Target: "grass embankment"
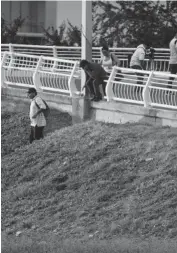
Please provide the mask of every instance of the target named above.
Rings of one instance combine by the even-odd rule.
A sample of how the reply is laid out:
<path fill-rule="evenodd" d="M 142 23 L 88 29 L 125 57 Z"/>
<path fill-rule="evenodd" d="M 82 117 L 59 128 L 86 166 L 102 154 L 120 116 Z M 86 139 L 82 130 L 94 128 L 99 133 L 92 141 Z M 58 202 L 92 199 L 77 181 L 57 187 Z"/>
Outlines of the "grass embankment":
<path fill-rule="evenodd" d="M 30 124 L 29 117 L 29 106 L 30 106 L 28 102 L 24 102 L 11 99 L 7 99 L 2 97 L 1 112 L 1 118 L 2 122 L 1 127 L 2 128 L 1 133 L 2 150 L 1 151 L 2 156 L 9 154 L 19 148 L 29 143 Z M 72 119 L 70 115 L 66 113 L 58 111 L 59 110 L 52 109 L 49 117 L 47 127 L 45 128 L 44 135 L 48 134 L 55 131 L 57 129 L 59 130 L 60 128 L 67 127 L 72 124 Z"/>
<path fill-rule="evenodd" d="M 15 114 L 11 112 L 10 115 L 2 110 L 2 150 L 5 150 L 2 159 L 2 229 L 4 234 L 13 241 L 13 236 L 17 231 L 21 231 L 23 236 L 20 240 L 25 236 L 31 238 L 40 238 L 46 234 L 50 237 L 40 244 L 27 242 L 32 248 L 38 245 L 35 252 L 45 252 L 43 248 L 49 243 L 47 252 L 124 252 L 123 250 L 132 248 L 129 252 L 176 252 L 175 243 L 156 243 L 156 246 L 142 246 L 140 251 L 136 250 L 141 245 L 136 243 L 131 246 L 119 246 L 118 238 L 126 237 L 131 238 L 139 238 L 143 240 L 153 237 L 164 239 L 176 239 L 177 235 L 177 183 L 177 134 L 176 129 L 155 127 L 137 124 L 114 125 L 89 122 L 58 130 L 48 135 L 41 141 L 35 142 L 28 146 L 26 137 L 20 137 L 26 135 L 25 128 L 28 120 L 22 112 Z M 70 250 L 55 250 L 51 247 L 59 248 L 59 241 L 54 245 L 49 238 L 54 238 L 58 240 L 72 239 L 86 242 L 94 239 L 98 245 L 87 243 L 81 246 L 70 246 Z M 115 240 L 106 248 L 104 243 L 97 243 L 101 240 Z M 64 121 L 68 115 L 60 113 L 61 119 L 57 119 L 58 123 Z M 11 127 L 12 122 L 16 122 L 17 126 Z M 23 123 L 15 118 L 23 118 Z M 67 121 L 71 124 L 71 120 L 67 117 Z M 75 251 L 73 251 L 74 247 L 80 247 Z M 160 247 L 161 251 L 155 249 Z M 168 251 L 163 251 L 167 247 Z"/>

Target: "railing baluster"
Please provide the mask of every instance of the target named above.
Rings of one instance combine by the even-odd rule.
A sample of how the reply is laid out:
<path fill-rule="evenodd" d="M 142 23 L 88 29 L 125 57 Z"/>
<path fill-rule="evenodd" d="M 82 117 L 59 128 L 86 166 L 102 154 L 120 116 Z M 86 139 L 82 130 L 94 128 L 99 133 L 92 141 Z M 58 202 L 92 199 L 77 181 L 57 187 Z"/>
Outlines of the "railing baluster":
<path fill-rule="evenodd" d="M 56 46 L 53 46 L 53 57 L 57 58 L 57 50 Z"/>
<path fill-rule="evenodd" d="M 141 95 L 143 95 L 144 107 L 150 107 L 151 103 L 151 100 L 149 87 L 151 83 L 152 75 L 153 77 L 153 72 L 151 72 L 148 78 L 145 86 L 143 90 L 143 94 Z"/>
<path fill-rule="evenodd" d="M 106 92 L 107 100 L 108 102 L 112 100 L 114 98 L 113 87 L 113 81 L 116 75 L 116 67 L 114 66 L 108 80 L 106 87 Z"/>
<path fill-rule="evenodd" d="M 9 50 L 10 52 L 14 52 L 13 44 L 9 43 Z"/>
<path fill-rule="evenodd" d="M 36 67 L 35 71 L 33 75 L 33 82 L 36 89 L 39 90 L 41 87 L 40 77 L 38 73 L 38 72 L 40 69 L 43 58 L 43 56 L 40 56 L 37 64 Z"/>
<path fill-rule="evenodd" d="M 74 74 L 76 71 L 78 63 L 76 62 L 74 65 L 73 70 L 72 68 L 71 74 L 69 78 L 68 83 L 70 94 L 71 97 L 74 96 L 74 95 L 77 90 L 75 82 Z"/>
<path fill-rule="evenodd" d="M 6 52 L 4 52 L 3 57 L 1 61 L 1 86 L 3 87 L 7 87 L 8 86 L 6 82 L 5 83 L 6 78 L 5 71 L 6 71 L 3 66 L 4 66 L 8 53 Z"/>

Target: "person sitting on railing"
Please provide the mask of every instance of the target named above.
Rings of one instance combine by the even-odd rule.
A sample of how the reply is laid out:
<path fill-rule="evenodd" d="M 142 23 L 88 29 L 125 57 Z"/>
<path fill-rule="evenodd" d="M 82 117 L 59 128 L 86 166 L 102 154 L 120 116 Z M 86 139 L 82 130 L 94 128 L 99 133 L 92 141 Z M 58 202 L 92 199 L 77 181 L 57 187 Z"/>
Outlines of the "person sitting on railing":
<path fill-rule="evenodd" d="M 81 60 L 80 65 L 80 66 L 84 71 L 86 76 L 86 80 L 85 85 L 83 88 L 87 87 L 90 93 L 93 97 L 91 100 L 96 101 L 98 101 L 102 99 L 102 95 L 100 91 L 99 87 L 102 83 L 103 87 L 103 91 L 105 96 L 106 95 L 105 90 L 106 85 L 104 80 L 106 79 L 106 71 L 97 63 L 89 62 L 86 60 Z"/>
<path fill-rule="evenodd" d="M 107 46 L 103 46 L 105 47 L 102 47 L 101 51 L 102 53 L 102 57 L 100 63 L 105 70 L 106 72 L 110 73 L 112 69 L 112 67 L 116 65 L 116 66 L 120 66 L 120 61 L 115 54 L 110 52 Z"/>
<path fill-rule="evenodd" d="M 171 40 L 169 45 L 170 49 L 170 53 L 169 68 L 171 74 L 177 74 L 177 32 L 176 34 L 172 40 Z M 172 89 L 172 82 L 174 79 L 174 77 L 170 77 L 170 81 L 168 83 L 168 88 L 171 89 Z"/>
<path fill-rule="evenodd" d="M 136 49 L 131 58 L 130 63 L 130 68 L 134 69 L 143 70 L 144 68 L 144 61 L 146 53 L 147 45 L 146 43 L 142 43 L 144 44 L 140 44 Z M 139 73 L 137 73 L 138 82 L 137 83 L 138 85 L 142 85 L 143 83 L 142 78 L 143 74 Z M 134 89 L 138 91 L 141 90 L 139 86 Z"/>

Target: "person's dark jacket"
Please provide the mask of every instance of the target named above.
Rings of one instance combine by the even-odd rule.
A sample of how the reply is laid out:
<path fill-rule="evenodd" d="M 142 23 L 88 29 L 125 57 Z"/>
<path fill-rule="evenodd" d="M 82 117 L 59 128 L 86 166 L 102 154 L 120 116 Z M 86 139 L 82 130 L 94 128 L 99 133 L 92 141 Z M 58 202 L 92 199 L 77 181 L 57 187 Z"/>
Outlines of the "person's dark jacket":
<path fill-rule="evenodd" d="M 89 71 L 84 71 L 86 72 L 86 76 L 88 75 L 90 77 L 96 80 L 103 79 L 105 78 L 107 74 L 105 70 L 104 70 L 102 66 L 97 63 L 89 62 Z"/>

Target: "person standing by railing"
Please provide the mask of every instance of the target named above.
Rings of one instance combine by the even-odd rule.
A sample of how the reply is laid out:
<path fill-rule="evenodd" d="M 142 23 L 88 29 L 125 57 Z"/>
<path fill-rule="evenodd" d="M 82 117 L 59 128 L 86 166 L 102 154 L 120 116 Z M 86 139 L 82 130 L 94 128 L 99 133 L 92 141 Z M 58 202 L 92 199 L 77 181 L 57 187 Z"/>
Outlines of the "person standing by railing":
<path fill-rule="evenodd" d="M 99 65 L 100 63 L 106 72 L 107 74 L 107 79 L 109 79 L 110 74 L 112 70 L 113 66 L 117 66 L 120 67 L 120 61 L 115 54 L 110 52 L 108 47 L 107 46 L 103 46 L 101 50 L 102 55 L 101 60 L 99 63 Z M 106 83 L 104 82 L 102 86 L 103 92 L 105 96 Z M 113 85 L 113 89 L 115 89 L 115 85 Z"/>
<path fill-rule="evenodd" d="M 169 45 L 170 49 L 170 53 L 169 68 L 171 74 L 177 74 L 177 32 L 172 40 L 171 40 Z M 168 88 L 171 89 L 172 89 L 172 82 L 174 79 L 174 77 L 170 77 L 170 81 L 168 83 Z"/>
<path fill-rule="evenodd" d="M 147 45 L 146 43 L 142 43 L 144 44 L 140 44 L 136 49 L 131 58 L 130 63 L 130 68 L 134 69 L 143 70 L 144 68 L 144 62 L 146 53 Z M 137 77 L 138 79 L 137 83 L 138 85 L 142 85 L 143 83 L 142 78 L 143 74 L 139 73 L 137 73 Z M 136 90 L 139 91 L 141 87 L 137 86 L 139 87 L 136 87 Z"/>
<path fill-rule="evenodd" d="M 109 47 L 104 46 L 103 48 L 102 46 L 101 53 L 102 51 L 102 55 L 100 63 L 105 70 L 106 72 L 110 73 L 112 69 L 113 66 L 120 66 L 120 61 L 115 54 L 110 52 L 108 48 Z"/>

